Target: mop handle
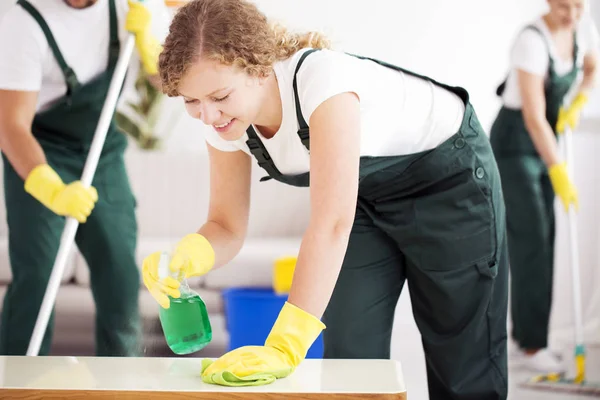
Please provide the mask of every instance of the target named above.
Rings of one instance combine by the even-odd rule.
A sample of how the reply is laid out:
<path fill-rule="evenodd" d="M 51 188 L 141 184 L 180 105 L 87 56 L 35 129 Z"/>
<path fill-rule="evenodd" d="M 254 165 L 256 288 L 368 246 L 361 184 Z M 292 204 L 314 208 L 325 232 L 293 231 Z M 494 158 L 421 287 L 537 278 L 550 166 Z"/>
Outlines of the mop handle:
<path fill-rule="evenodd" d="M 582 312 L 580 282 L 580 270 L 578 244 L 576 215 L 575 206 L 571 205 L 568 210 L 569 231 L 572 280 L 573 301 L 575 325 L 575 333 L 576 345 L 583 345 Z M 572 133 L 571 128 L 567 125 L 564 132 L 564 136 L 566 159 L 568 174 L 571 180 L 574 180 L 574 166 L 572 144 Z"/>
<path fill-rule="evenodd" d="M 133 53 L 135 44 L 135 38 L 134 34 L 129 34 L 115 68 L 104 105 L 102 109 L 88 156 L 81 177 L 82 184 L 86 187 L 90 187 L 98 164 L 108 130 L 111 123 L 131 57 Z M 49 280 L 27 352 L 27 356 L 37 356 L 54 304 L 68 258 L 71 251 L 78 225 L 78 221 L 72 217 L 68 217 L 61 237 L 60 246 Z"/>

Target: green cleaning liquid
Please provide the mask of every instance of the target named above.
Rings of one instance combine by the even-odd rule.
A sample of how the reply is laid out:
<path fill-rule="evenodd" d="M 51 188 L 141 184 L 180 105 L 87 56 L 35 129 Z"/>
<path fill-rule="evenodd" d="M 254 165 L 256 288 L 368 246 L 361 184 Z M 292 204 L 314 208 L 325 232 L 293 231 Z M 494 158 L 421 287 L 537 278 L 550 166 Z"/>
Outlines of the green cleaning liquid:
<path fill-rule="evenodd" d="M 193 353 L 199 351 L 211 342 L 212 338 L 212 331 L 206 307 L 199 295 L 193 292 L 182 294 L 181 298 L 170 298 L 170 309 L 163 309 L 161 306 L 159 315 L 165 337 L 168 345 L 173 352 L 180 355 Z"/>
<path fill-rule="evenodd" d="M 186 280 L 180 280 L 180 298 L 175 298 L 169 297 L 170 302 L 170 306 L 167 310 L 159 306 L 159 316 L 167 344 L 174 353 L 180 355 L 188 354 L 196 352 L 207 346 L 212 341 L 212 331 L 205 304 L 198 294 L 190 289 Z M 161 279 L 169 274 L 169 257 L 167 253 L 163 253 L 159 265 L 159 276 Z"/>

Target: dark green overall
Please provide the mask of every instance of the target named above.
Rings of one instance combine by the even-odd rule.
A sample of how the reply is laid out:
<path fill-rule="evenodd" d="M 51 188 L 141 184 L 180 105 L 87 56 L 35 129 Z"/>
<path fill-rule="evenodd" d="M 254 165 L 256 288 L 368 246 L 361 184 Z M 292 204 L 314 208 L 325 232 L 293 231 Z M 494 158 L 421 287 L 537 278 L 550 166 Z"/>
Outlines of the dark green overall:
<path fill-rule="evenodd" d="M 137 224 L 135 214 L 135 199 L 132 193 L 126 171 L 123 155 L 128 139 L 111 123 L 92 185 L 97 188 L 99 199 L 86 223 L 79 226 L 76 236 L 76 243 L 90 268 L 91 287 L 96 306 L 96 355 L 137 355 L 140 332 L 138 308 L 139 273 L 134 256 L 137 238 Z M 0 354 L 22 355 L 26 352 L 58 250 L 65 219 L 55 214 L 23 190 L 24 182 L 3 155 L 5 200 L 9 233 L 9 253 L 13 278 L 6 293 L 0 325 Z M 28 2 L 22 0 L 18 3 L 39 23 L 65 77 L 68 89 L 66 94 L 47 110 L 36 114 L 32 126 L 33 134 L 43 148 L 49 165 L 56 170 L 65 183 L 80 179 L 119 54 L 118 26 L 114 0 L 110 0 L 110 40 L 108 68 L 88 84 L 80 84 L 74 72 L 66 63 L 44 19 Z M 48 354 L 52 340 L 53 312 L 39 354 Z"/>
<path fill-rule="evenodd" d="M 512 336 L 522 349 L 538 349 L 547 347 L 548 328 L 552 299 L 555 229 L 554 200 L 555 196 L 546 166 L 535 148 L 525 124 L 521 110 L 502 107 L 491 129 L 490 139 L 500 171 L 506 206 L 508 239 L 510 259 Z M 554 62 L 551 56 L 549 60 L 548 78 L 545 83 L 546 119 L 555 131 L 560 107 L 578 74 L 578 68 L 575 61 L 572 70 L 566 75 L 558 76 L 554 68 Z M 577 59 L 578 48 L 575 40 L 573 58 Z M 543 36 L 536 26 L 529 26 L 525 29 L 533 29 Z M 502 94 L 504 85 L 501 85 L 497 94 Z M 549 43 L 545 43 L 549 51 Z"/>
<path fill-rule="evenodd" d="M 409 284 L 414 317 L 421 333 L 426 359 L 430 399 L 467 399 L 478 400 L 507 399 L 506 330 L 508 262 L 505 235 L 505 214 L 498 171 L 488 139 L 479 123 L 465 90 L 442 85 L 426 77 L 421 77 L 459 95 L 467 107 L 460 130 L 435 149 L 405 156 L 361 157 L 358 197 L 355 220 L 341 272 L 323 318 L 327 328 L 324 332 L 324 358 L 389 358 L 392 329 L 396 305 L 405 281 Z M 252 126 L 248 130 L 248 145 L 259 164 L 274 179 L 294 186 L 309 186 L 309 173 L 284 176 L 278 171 Z M 309 150 L 309 128 L 300 111 L 295 77 L 294 92 L 300 139 Z M 420 77 L 393 65 L 374 60 L 384 66 Z M 309 50 L 300 59 L 296 72 L 306 56 L 315 50 Z"/>

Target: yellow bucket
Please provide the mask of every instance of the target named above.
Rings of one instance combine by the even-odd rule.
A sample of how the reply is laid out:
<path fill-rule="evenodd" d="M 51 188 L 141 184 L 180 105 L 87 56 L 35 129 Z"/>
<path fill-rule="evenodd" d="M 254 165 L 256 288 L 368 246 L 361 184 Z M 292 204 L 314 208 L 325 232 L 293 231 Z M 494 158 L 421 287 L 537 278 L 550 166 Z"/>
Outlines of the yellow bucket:
<path fill-rule="evenodd" d="M 289 293 L 292 283 L 295 268 L 297 260 L 297 257 L 293 256 L 288 257 L 283 257 L 278 259 L 274 262 L 273 271 L 273 287 L 274 291 L 278 294 L 282 294 Z"/>

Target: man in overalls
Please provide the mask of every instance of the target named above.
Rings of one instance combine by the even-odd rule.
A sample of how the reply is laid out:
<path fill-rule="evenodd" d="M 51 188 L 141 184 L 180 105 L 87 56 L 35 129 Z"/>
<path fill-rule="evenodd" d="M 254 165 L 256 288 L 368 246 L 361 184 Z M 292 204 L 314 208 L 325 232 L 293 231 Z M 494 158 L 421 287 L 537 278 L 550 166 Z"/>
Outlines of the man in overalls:
<path fill-rule="evenodd" d="M 138 309 L 139 274 L 135 259 L 137 232 L 135 202 L 123 160 L 128 138 L 111 122 L 91 188 L 84 187 L 79 180 L 88 154 L 121 49 L 128 34 L 135 33 L 137 54 L 146 73 L 151 77 L 157 73 L 157 62 L 161 47 L 155 32 L 166 32 L 169 21 L 168 12 L 162 1 L 140 3 L 121 0 L 20 0 L 6 14 L 0 24 L 0 136 L 4 167 L 4 184 L 12 278 L 5 297 L 0 324 L 0 354 L 21 355 L 26 353 L 58 250 L 66 217 L 73 217 L 80 223 L 75 240 L 90 269 L 92 291 L 96 305 L 96 355 L 121 356 L 135 355 L 139 350 L 140 323 Z M 53 313 L 43 339 L 39 355 L 49 354 L 53 330 Z"/>

